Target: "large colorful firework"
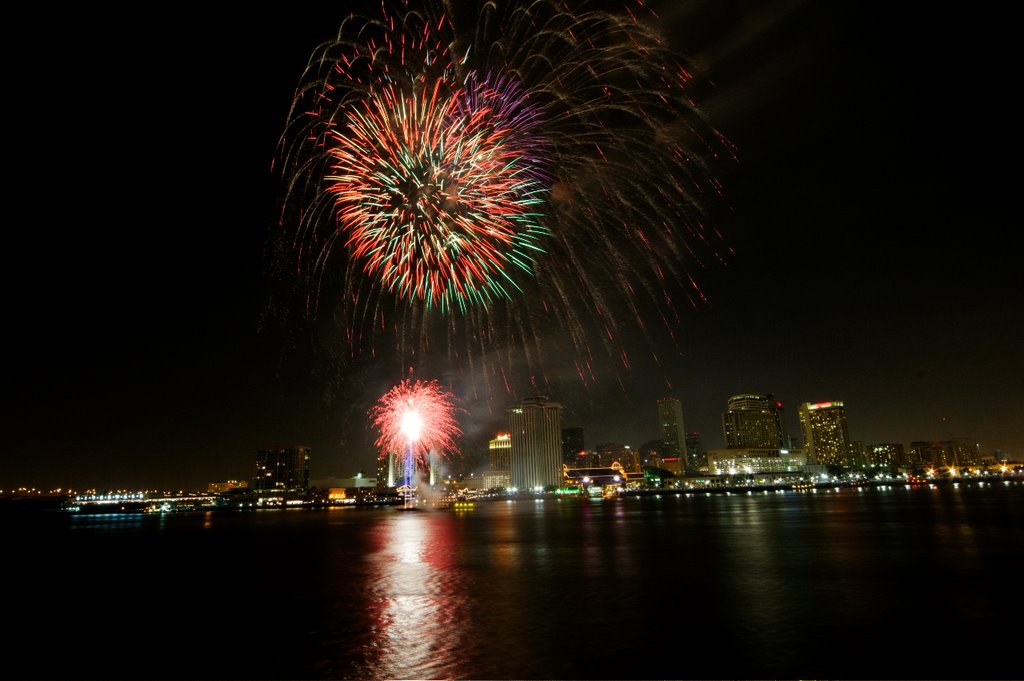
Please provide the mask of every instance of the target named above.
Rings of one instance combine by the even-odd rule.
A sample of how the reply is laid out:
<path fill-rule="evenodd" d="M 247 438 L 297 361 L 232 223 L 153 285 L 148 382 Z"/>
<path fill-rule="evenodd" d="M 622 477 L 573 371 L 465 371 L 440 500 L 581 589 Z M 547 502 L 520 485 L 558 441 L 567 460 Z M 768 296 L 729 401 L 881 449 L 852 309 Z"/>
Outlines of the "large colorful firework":
<path fill-rule="evenodd" d="M 376 443 L 381 458 L 393 453 L 407 460 L 414 460 L 426 466 L 430 452 L 442 457 L 451 455 L 456 449 L 455 441 L 462 433 L 455 416 L 454 396 L 443 389 L 437 381 L 423 381 L 406 379 L 389 390 L 368 413 L 379 433 Z"/>
<path fill-rule="evenodd" d="M 282 224 L 309 292 L 310 315 L 337 314 L 349 358 L 386 343 L 401 356 L 426 356 L 441 348 L 449 358 L 489 369 L 497 384 L 507 384 L 510 364 L 522 358 L 535 382 L 545 381 L 541 347 L 564 342 L 571 351 L 575 374 L 587 383 L 602 369 L 592 346 L 599 345 L 623 367 L 631 365 L 624 338 L 638 329 L 646 338 L 677 333 L 681 303 L 698 304 L 703 298 L 694 272 L 720 257 L 719 235 L 706 226 L 705 205 L 721 192 L 711 168 L 717 156 L 730 154 L 730 145 L 707 122 L 697 103 L 703 87 L 699 78 L 659 35 L 655 18 L 639 0 L 627 0 L 619 13 L 585 2 L 496 0 L 457 6 L 439 0 L 384 0 L 378 15 L 349 15 L 333 38 L 316 48 L 300 81 L 282 141 L 279 168 L 288 179 Z"/>
<path fill-rule="evenodd" d="M 464 310 L 467 303 L 490 301 L 494 296 L 508 296 L 507 287 L 517 288 L 513 268 L 529 272 L 538 237 L 543 233 L 536 210 L 547 190 L 539 161 L 529 148 L 542 146 L 528 138 L 537 112 L 526 100 L 525 93 L 510 82 L 481 80 L 473 73 L 457 88 L 441 77 L 430 88 L 411 93 L 389 82 L 346 113 L 344 126 L 331 132 L 326 153 L 332 158 L 325 191 L 333 198 L 339 228 L 350 256 L 363 264 L 364 272 L 399 297 L 423 301 L 446 312 L 454 303 Z"/>

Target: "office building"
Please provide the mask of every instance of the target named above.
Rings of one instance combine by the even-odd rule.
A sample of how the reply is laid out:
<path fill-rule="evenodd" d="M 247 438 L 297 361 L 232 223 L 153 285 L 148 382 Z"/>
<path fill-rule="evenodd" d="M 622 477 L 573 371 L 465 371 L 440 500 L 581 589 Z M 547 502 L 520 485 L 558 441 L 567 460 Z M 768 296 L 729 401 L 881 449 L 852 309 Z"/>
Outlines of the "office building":
<path fill-rule="evenodd" d="M 489 467 L 484 475 L 484 487 L 489 489 L 506 488 L 511 487 L 511 437 L 509 433 L 498 433 L 495 438 L 489 441 L 488 449 L 489 459 Z"/>
<path fill-rule="evenodd" d="M 848 432 L 845 408 L 842 401 L 805 403 L 800 406 L 798 413 L 804 444 L 808 454 L 808 462 L 821 465 L 850 466 L 851 443 Z"/>
<path fill-rule="evenodd" d="M 532 490 L 552 486 L 556 488 L 562 484 L 563 478 L 561 431 L 561 405 L 543 396 L 530 397 L 507 410 L 511 441 L 510 455 L 511 475 L 511 486 L 519 490 Z"/>
<path fill-rule="evenodd" d="M 712 450 L 707 453 L 708 473 L 715 475 L 751 475 L 781 473 L 791 474 L 802 471 L 807 462 L 805 451 L 774 448 L 761 449 L 755 448 L 729 448 L 720 450 Z"/>
<path fill-rule="evenodd" d="M 393 460 L 390 454 L 382 455 L 378 455 L 376 461 L 377 462 L 376 477 L 376 486 L 379 488 L 393 487 L 394 483 Z"/>
<path fill-rule="evenodd" d="M 745 394 L 730 397 L 727 403 L 727 412 L 722 414 L 722 421 L 724 440 L 727 449 L 753 448 L 758 449 L 787 449 L 790 445 L 781 402 L 775 400 L 771 394 L 763 395 Z"/>
<path fill-rule="evenodd" d="M 944 468 L 980 465 L 981 461 L 980 445 L 964 439 L 954 438 L 949 440 L 939 441 L 915 441 L 911 443 L 911 459 L 913 463 L 937 469 Z"/>
<path fill-rule="evenodd" d="M 706 466 L 707 462 L 705 452 L 703 448 L 701 432 L 691 432 L 686 434 L 685 440 L 686 444 L 687 464 L 696 469 Z"/>
<path fill-rule="evenodd" d="M 896 467 L 904 464 L 906 459 L 902 443 L 878 443 L 868 446 L 867 451 L 869 464 L 873 466 L 881 466 Z"/>
<path fill-rule="evenodd" d="M 378 456 L 377 463 L 377 486 L 381 488 L 391 488 L 404 484 L 404 458 L 392 452 L 388 452 Z"/>
<path fill-rule="evenodd" d="M 850 466 L 861 468 L 868 466 L 869 460 L 866 448 L 861 441 L 851 440 L 850 442 L 848 460 Z"/>
<path fill-rule="evenodd" d="M 950 458 L 952 458 L 955 466 L 976 466 L 981 465 L 982 461 L 981 449 L 980 444 L 963 438 L 953 438 L 951 439 L 942 441 L 942 445 L 949 453 Z"/>
<path fill-rule="evenodd" d="M 665 445 L 667 457 L 684 457 L 686 453 L 685 432 L 681 401 L 674 398 L 664 398 L 657 401 L 658 417 L 663 441 Z"/>
<path fill-rule="evenodd" d="M 207 486 L 207 492 L 211 494 L 223 493 L 235 489 L 247 489 L 250 484 L 246 481 L 227 480 L 229 481 L 209 483 Z"/>
<path fill-rule="evenodd" d="M 252 488 L 258 491 L 292 491 L 309 489 L 309 471 L 310 447 L 296 446 L 297 447 L 262 449 L 256 452 L 255 469 Z"/>

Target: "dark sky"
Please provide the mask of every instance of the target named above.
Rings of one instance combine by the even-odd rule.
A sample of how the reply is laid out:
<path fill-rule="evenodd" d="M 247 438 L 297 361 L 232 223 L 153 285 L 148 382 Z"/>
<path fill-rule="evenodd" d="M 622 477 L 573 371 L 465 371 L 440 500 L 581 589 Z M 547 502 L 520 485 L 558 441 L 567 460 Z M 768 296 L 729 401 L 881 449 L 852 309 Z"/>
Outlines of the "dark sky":
<path fill-rule="evenodd" d="M 259 323 L 267 301 L 265 243 L 277 217 L 280 182 L 269 170 L 297 79 L 313 46 L 336 32 L 345 4 L 284 3 L 266 10 L 240 3 L 233 11 L 189 4 L 127 15 L 108 9 L 64 9 L 18 26 L 23 47 L 7 58 L 9 185 L 3 272 L 5 369 L 0 485 L 204 488 L 207 482 L 248 477 L 256 448 L 305 443 L 313 448 L 312 477 L 342 476 L 373 467 L 365 412 L 382 389 L 370 383 L 325 400 L 325 374 L 303 345 L 301 327 L 286 336 Z M 670 393 L 683 401 L 687 429 L 703 431 L 705 447 L 721 447 L 720 414 L 733 393 L 775 393 L 796 433 L 796 408 L 804 401 L 844 400 L 852 437 L 867 443 L 967 437 L 980 443 L 984 453 L 1000 450 L 1024 457 L 1021 273 L 1011 214 L 1021 131 L 1008 106 L 1010 33 L 1003 18 L 975 13 L 952 20 L 950 8 L 855 2 L 709 2 L 669 2 L 661 12 L 667 34 L 706 71 L 717 89 L 703 105 L 713 124 L 737 146 L 739 162 L 720 171 L 728 207 L 715 218 L 735 256 L 701 274 L 708 304 L 689 311 L 679 331 L 683 352 L 663 362 L 665 377 L 638 372 L 612 391 L 576 390 L 553 396 L 565 405 L 566 425 L 584 426 L 588 448 L 608 440 L 638 445 L 657 436 L 656 399 Z M 472 448 L 501 426 L 504 403 L 469 412 L 462 423 Z"/>

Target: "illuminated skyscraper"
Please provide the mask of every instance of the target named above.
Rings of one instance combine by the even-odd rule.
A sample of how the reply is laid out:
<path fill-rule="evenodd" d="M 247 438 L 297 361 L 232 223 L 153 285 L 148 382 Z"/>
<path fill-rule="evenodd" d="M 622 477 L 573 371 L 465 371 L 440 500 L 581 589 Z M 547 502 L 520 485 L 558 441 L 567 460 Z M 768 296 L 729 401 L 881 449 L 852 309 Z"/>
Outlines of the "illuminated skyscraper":
<path fill-rule="evenodd" d="M 496 437 L 489 442 L 489 462 L 492 469 L 498 470 L 511 471 L 510 459 L 511 445 L 511 436 L 507 433 L 498 433 Z"/>
<path fill-rule="evenodd" d="M 671 457 L 682 457 L 686 455 L 685 431 L 681 402 L 674 398 L 664 398 L 657 401 L 658 415 L 662 436 L 666 449 L 666 453 Z"/>
<path fill-rule="evenodd" d="M 807 450 L 809 463 L 845 466 L 851 465 L 850 457 L 851 449 L 850 439 L 848 433 L 846 414 L 842 401 L 816 403 L 805 403 L 800 406 L 798 415 L 804 440 L 804 445 Z"/>
<path fill-rule="evenodd" d="M 789 447 L 789 439 L 786 432 L 782 404 L 774 399 L 771 394 L 763 395 L 744 394 L 730 397 L 727 403 L 727 412 L 722 414 L 724 442 L 727 449 L 753 448 L 762 449 L 784 449 Z"/>
<path fill-rule="evenodd" d="M 308 489 L 310 451 L 309 447 L 298 446 L 289 448 L 273 449 L 261 449 L 256 452 L 256 462 L 253 480 L 253 488 L 260 491 L 265 490 L 276 490 L 280 491 L 303 490 Z"/>
<path fill-rule="evenodd" d="M 512 487 L 522 490 L 530 490 L 540 487 L 559 486 L 563 480 L 561 434 L 561 405 L 541 396 L 529 398 L 507 410 L 509 421 L 511 440 L 510 458 Z"/>
<path fill-rule="evenodd" d="M 489 455 L 489 467 L 484 476 L 485 480 L 484 484 L 486 488 L 508 488 L 511 484 L 511 436 L 507 433 L 498 433 L 495 438 L 489 441 L 488 451 Z"/>

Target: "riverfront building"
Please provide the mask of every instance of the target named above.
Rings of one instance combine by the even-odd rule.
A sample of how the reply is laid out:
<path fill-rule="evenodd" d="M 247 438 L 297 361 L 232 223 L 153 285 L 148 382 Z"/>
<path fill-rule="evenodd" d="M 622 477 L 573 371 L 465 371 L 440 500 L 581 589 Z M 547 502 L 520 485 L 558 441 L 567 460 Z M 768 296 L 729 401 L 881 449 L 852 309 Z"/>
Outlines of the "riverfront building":
<path fill-rule="evenodd" d="M 831 402 L 805 403 L 800 406 L 798 414 L 805 447 L 808 451 L 809 462 L 824 465 L 849 466 L 854 463 L 851 459 L 851 447 L 844 404 L 840 400 Z"/>
<path fill-rule="evenodd" d="M 915 441 L 911 443 L 911 459 L 913 463 L 934 468 L 953 467 L 960 467 L 974 465 L 980 465 L 982 461 L 980 446 L 976 443 L 964 439 L 954 438 L 949 440 L 939 441 Z"/>
<path fill-rule="evenodd" d="M 682 408 L 680 400 L 667 397 L 657 401 L 658 418 L 665 450 L 665 458 L 674 458 L 685 457 L 686 453 L 685 430 Z"/>
<path fill-rule="evenodd" d="M 728 449 L 712 450 L 707 453 L 708 465 L 708 472 L 713 475 L 745 475 L 775 473 L 793 473 L 802 471 L 807 463 L 807 456 L 805 450 L 793 450 L 774 448 L 738 448 Z"/>
<path fill-rule="evenodd" d="M 255 468 L 252 488 L 258 491 L 289 491 L 306 490 L 309 486 L 309 472 L 310 448 L 302 446 L 287 448 L 257 449 L 255 460 Z"/>
<path fill-rule="evenodd" d="M 558 487 L 563 482 L 561 405 L 543 396 L 529 398 L 507 409 L 511 442 L 510 453 L 511 487 L 521 490 L 532 490 L 551 486 Z"/>
<path fill-rule="evenodd" d="M 511 435 L 507 433 L 498 433 L 495 438 L 489 441 L 488 451 L 489 457 L 489 467 L 484 475 L 484 487 L 490 489 L 511 487 Z"/>
<path fill-rule="evenodd" d="M 894 467 L 904 465 L 906 459 L 902 443 L 878 443 L 868 446 L 867 453 L 869 464 L 875 466 L 885 466 Z"/>
<path fill-rule="evenodd" d="M 707 472 L 716 475 L 732 475 L 774 473 L 790 473 L 800 470 L 806 462 L 806 453 L 802 450 L 790 450 L 781 402 L 776 401 L 772 394 L 740 394 L 728 398 L 727 411 L 721 415 L 725 449 L 708 451 L 707 456 Z"/>
<path fill-rule="evenodd" d="M 207 493 L 212 494 L 222 493 L 237 489 L 245 489 L 249 487 L 248 481 L 227 480 L 223 482 L 212 482 L 207 485 Z"/>
<path fill-rule="evenodd" d="M 377 486 L 381 488 L 388 488 L 395 487 L 403 483 L 404 471 L 403 458 L 391 452 L 379 456 L 378 460 L 377 477 Z"/>
<path fill-rule="evenodd" d="M 701 433 L 695 431 L 686 434 L 686 452 L 689 465 L 695 468 L 701 468 L 707 465 L 706 456 L 703 448 Z"/>
<path fill-rule="evenodd" d="M 778 401 L 771 394 L 763 395 L 745 394 L 730 397 L 727 403 L 727 412 L 722 414 L 722 424 L 725 445 L 727 449 L 753 448 L 758 449 L 788 449 L 790 445 L 784 418 L 782 403 Z"/>

